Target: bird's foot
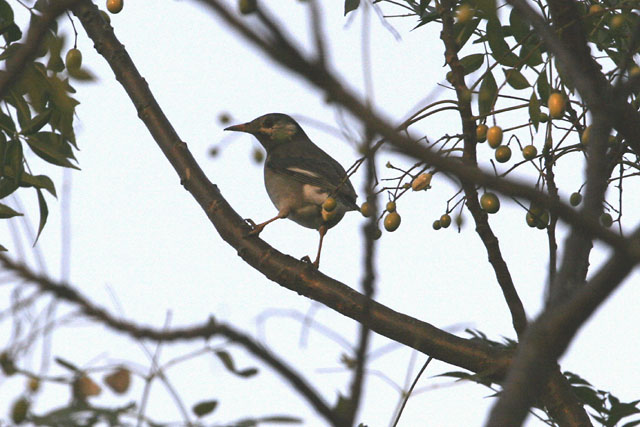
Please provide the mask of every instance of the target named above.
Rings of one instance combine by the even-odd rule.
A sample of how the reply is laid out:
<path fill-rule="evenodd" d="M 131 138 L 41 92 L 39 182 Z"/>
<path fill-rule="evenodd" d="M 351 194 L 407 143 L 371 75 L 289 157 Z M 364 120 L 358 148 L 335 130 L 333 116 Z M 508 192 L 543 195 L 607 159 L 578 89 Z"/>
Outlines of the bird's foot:
<path fill-rule="evenodd" d="M 316 269 L 320 268 L 319 267 L 319 260 L 317 260 L 313 262 L 311 261 L 310 257 L 305 255 L 305 256 L 301 258 L 301 261 L 304 263 L 310 264 L 311 265 Z"/>
<path fill-rule="evenodd" d="M 251 219 L 247 218 L 243 220 L 251 227 L 251 230 L 245 235 L 250 236 L 257 235 L 261 232 L 264 227 L 260 227 L 260 225 L 256 225 L 256 223 Z"/>

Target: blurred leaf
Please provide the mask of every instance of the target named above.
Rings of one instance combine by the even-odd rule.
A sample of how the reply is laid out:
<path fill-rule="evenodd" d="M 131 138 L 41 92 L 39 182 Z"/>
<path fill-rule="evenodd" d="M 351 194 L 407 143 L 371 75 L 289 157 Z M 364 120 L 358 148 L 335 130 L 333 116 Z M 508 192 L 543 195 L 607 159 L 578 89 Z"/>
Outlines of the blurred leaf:
<path fill-rule="evenodd" d="M 528 113 L 529 111 L 529 117 L 537 132 L 539 126 L 540 112 L 541 114 L 540 106 L 539 102 L 535 94 L 535 91 L 533 91 L 529 102 Z"/>
<path fill-rule="evenodd" d="M 52 109 L 46 109 L 28 122 L 23 126 L 21 130 L 21 134 L 25 135 L 29 135 L 39 131 L 43 126 L 47 124 L 50 118 L 52 113 Z"/>
<path fill-rule="evenodd" d="M 538 41 L 530 37 L 521 46 L 519 54 L 520 61 L 529 66 L 530 67 L 534 67 L 542 63 L 543 61 L 541 49 L 541 46 Z"/>
<path fill-rule="evenodd" d="M 636 420 L 638 421 L 634 421 L 626 423 L 621 427 L 634 427 L 640 425 L 640 420 Z"/>
<path fill-rule="evenodd" d="M 55 186 L 53 182 L 48 176 L 42 175 L 33 176 L 25 172 L 23 172 L 20 179 L 20 185 L 24 187 L 33 187 L 46 190 L 55 197 L 57 197 Z"/>
<path fill-rule="evenodd" d="M 16 131 L 16 127 L 14 122 L 12 118 L 5 114 L 4 112 L 0 111 L 0 129 L 2 129 L 5 133 L 10 134 L 15 132 Z"/>
<path fill-rule="evenodd" d="M 8 250 L 7 248 L 0 244 L 0 252 L 7 252 Z"/>
<path fill-rule="evenodd" d="M 573 386 L 572 389 L 574 393 L 580 402 L 589 406 L 599 412 L 603 412 L 605 408 L 604 405 L 604 399 L 592 388 L 584 386 Z"/>
<path fill-rule="evenodd" d="M 529 87 L 530 86 L 527 80 L 521 72 L 514 68 L 512 69 L 503 69 L 507 82 L 510 86 L 517 90 L 521 90 Z"/>
<path fill-rule="evenodd" d="M 219 350 L 215 352 L 216 355 L 221 361 L 227 370 L 241 377 L 247 378 L 256 375 L 259 371 L 255 368 L 248 368 L 240 370 L 237 369 L 234 362 L 229 353 L 223 350 Z"/>
<path fill-rule="evenodd" d="M 496 82 L 490 70 L 485 75 L 482 82 L 480 86 L 478 99 L 479 111 L 479 115 L 485 115 L 489 114 L 493 107 L 493 104 L 496 98 L 497 92 L 497 87 Z"/>
<path fill-rule="evenodd" d="M 75 70 L 68 70 L 68 72 L 69 76 L 70 76 L 76 80 L 83 81 L 87 82 L 96 80 L 96 76 L 88 70 L 83 68 Z"/>
<path fill-rule="evenodd" d="M 63 367 L 68 369 L 73 372 L 77 373 L 81 371 L 76 365 L 71 362 L 67 361 L 67 360 L 60 357 L 54 357 L 55 362 L 62 366 Z"/>
<path fill-rule="evenodd" d="M 68 160 L 70 158 L 75 159 L 71 147 L 60 134 L 49 132 L 39 132 L 26 138 L 31 149 L 40 157 L 44 160 L 55 165 L 78 169 L 80 169 Z"/>
<path fill-rule="evenodd" d="M 515 53 L 511 51 L 505 39 L 500 22 L 496 19 L 489 19 L 486 29 L 489 45 L 493 55 L 494 59 L 504 66 L 514 67 L 518 64 L 519 59 Z"/>
<path fill-rule="evenodd" d="M 459 62 L 463 66 L 465 75 L 469 74 L 479 69 L 482 65 L 484 61 L 484 54 L 472 54 L 465 57 L 461 58 Z"/>
<path fill-rule="evenodd" d="M 542 101 L 542 105 L 546 105 L 548 99 L 550 94 L 550 87 L 548 82 L 547 77 L 545 72 L 541 72 L 538 77 L 536 84 L 537 91 L 540 99 Z"/>
<path fill-rule="evenodd" d="M 40 218 L 38 230 L 33 246 L 37 243 L 39 237 L 46 223 L 48 216 L 48 208 L 42 192 L 39 188 L 36 188 L 38 199 Z"/>
<path fill-rule="evenodd" d="M 527 21 L 523 19 L 519 12 L 514 8 L 512 8 L 509 18 L 509 21 L 511 33 L 517 42 L 521 43 L 527 37 L 531 31 L 530 27 Z"/>
<path fill-rule="evenodd" d="M 218 400 L 209 400 L 207 401 L 203 401 L 198 403 L 193 406 L 192 410 L 195 415 L 199 417 L 202 417 L 214 411 L 218 405 Z"/>
<path fill-rule="evenodd" d="M 3 204 L 0 204 L 0 218 L 4 219 L 9 218 L 16 216 L 22 216 L 23 214 L 16 211 L 10 207 Z"/>
<path fill-rule="evenodd" d="M 357 9 L 359 7 L 360 1 L 361 0 L 345 0 L 344 7 L 344 16 L 345 16 L 350 12 Z"/>
<path fill-rule="evenodd" d="M 29 106 L 23 96 L 17 93 L 12 89 L 10 91 L 11 95 L 7 100 L 16 108 L 18 121 L 22 128 L 31 118 Z"/>
<path fill-rule="evenodd" d="M 474 18 L 468 22 L 460 23 L 458 22 L 454 23 L 454 35 L 458 51 L 462 49 L 476 29 L 481 19 L 477 18 Z"/>
<path fill-rule="evenodd" d="M 3 165 L 5 164 L 11 167 L 13 171 L 13 180 L 16 185 L 18 184 L 24 169 L 23 163 L 24 159 L 22 145 L 18 140 L 9 140 L 6 146 L 5 156 L 4 160 Z"/>

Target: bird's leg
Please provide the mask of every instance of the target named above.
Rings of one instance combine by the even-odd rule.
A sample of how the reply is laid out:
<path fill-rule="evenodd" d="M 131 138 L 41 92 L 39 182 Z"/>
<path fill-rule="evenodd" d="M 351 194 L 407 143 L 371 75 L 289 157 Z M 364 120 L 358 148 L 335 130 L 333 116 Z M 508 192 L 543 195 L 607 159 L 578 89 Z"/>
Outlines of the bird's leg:
<path fill-rule="evenodd" d="M 276 216 L 262 223 L 256 225 L 252 220 L 246 220 L 253 229 L 247 235 L 257 235 L 270 223 L 278 219 L 285 218 L 289 215 L 289 209 L 285 208 L 280 210 Z"/>
<path fill-rule="evenodd" d="M 324 224 L 320 226 L 319 231 L 320 237 L 318 250 L 317 254 L 316 259 L 313 263 L 314 266 L 317 270 L 319 267 L 319 262 L 321 253 L 322 245 L 324 237 L 327 232 L 327 228 Z"/>

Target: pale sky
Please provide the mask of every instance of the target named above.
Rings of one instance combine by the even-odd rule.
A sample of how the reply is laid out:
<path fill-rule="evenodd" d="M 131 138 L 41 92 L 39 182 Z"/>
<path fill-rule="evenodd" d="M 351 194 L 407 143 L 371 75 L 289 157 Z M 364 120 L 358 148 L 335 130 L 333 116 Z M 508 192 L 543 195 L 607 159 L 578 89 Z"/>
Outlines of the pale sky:
<path fill-rule="evenodd" d="M 171 327 L 200 323 L 212 315 L 258 338 L 319 388 L 326 400 L 335 404 L 338 392 L 346 392 L 351 375 L 341 367 L 340 354 L 349 351 L 315 329 L 305 332 L 299 318 L 313 308 L 315 321 L 354 344 L 357 324 L 281 287 L 246 265 L 215 231 L 196 202 L 181 186 L 178 178 L 138 118 L 134 108 L 75 18 L 85 65 L 98 77 L 97 83 L 76 84 L 79 171 L 71 172 L 71 283 L 98 304 L 139 324 L 162 327 L 169 311 Z M 359 155 L 351 144 L 311 124 L 306 117 L 337 127 L 334 109 L 315 88 L 276 66 L 237 37 L 230 29 L 195 2 L 127 2 L 121 14 L 112 17 L 112 25 L 174 127 L 210 178 L 240 215 L 260 222 L 276 214 L 263 186 L 262 169 L 252 161 L 251 152 L 260 145 L 249 135 L 224 133 L 217 117 L 227 111 L 237 124 L 269 112 L 282 112 L 296 117 L 312 140 L 348 168 Z M 391 308 L 465 337 L 464 328 L 477 328 L 495 340 L 515 336 L 508 311 L 468 212 L 461 233 L 452 228 L 435 232 L 430 225 L 445 212 L 447 201 L 458 189 L 440 173 L 433 179 L 431 191 L 408 194 L 397 203 L 403 224 L 395 233 L 384 233 L 377 246 L 376 299 Z M 440 87 L 446 72 L 438 30 L 423 27 L 412 32 L 414 18 L 390 20 L 403 39 L 398 40 L 371 15 L 372 72 L 376 105 L 398 123 L 419 105 L 454 95 Z M 283 414 L 301 416 L 309 427 L 325 423 L 271 371 L 233 345 L 229 349 L 239 367 L 260 366 L 260 375 L 246 380 L 231 376 L 213 357 L 202 357 L 168 369 L 168 377 L 188 408 L 201 400 L 220 399 L 220 406 L 206 422 L 225 424 L 244 417 Z M 636 271 L 580 332 L 562 360 L 562 369 L 576 372 L 596 386 L 627 401 L 637 399 L 637 377 L 633 375 L 640 340 L 634 326 L 640 321 L 635 302 L 640 298 Z M 429 389 L 410 398 L 399 426 L 481 426 L 494 400 L 490 389 L 433 376 L 462 369 L 434 360 L 416 388 Z M 522 208 L 503 197 L 501 211 L 490 219 L 529 317 L 535 316 L 542 306 L 548 258 L 546 233 L 526 227 Z M 373 427 L 389 425 L 400 395 L 390 382 L 406 387 L 427 357 L 375 335 L 371 349 L 388 348 L 370 364 L 360 421 Z M 87 369 L 124 361 L 145 372 L 151 362 L 138 343 L 83 319 L 61 327 L 55 332 L 52 353 Z M 322 4 L 331 64 L 336 72 L 362 93 L 361 12 L 349 19 L 343 17 L 343 1 Z M 353 211 L 326 235 L 321 266 L 322 272 L 359 290 L 363 256 L 362 217 Z M 315 254 L 318 233 L 283 219 L 267 227 L 260 237 L 277 249 L 298 258 Z M 49 275 L 60 279 L 60 202 L 48 197 L 50 218 L 36 248 L 43 252 Z M 300 45 L 311 47 L 304 2 L 265 2 Z M 155 421 L 180 421 L 180 414 L 165 387 L 159 382 L 153 384 L 147 412 Z M 557 165 L 561 194 L 565 198 L 582 184 L 583 156 L 575 155 Z M 433 138 L 461 132 L 457 115 L 446 112 L 414 128 Z M 39 413 L 68 401 L 68 389 L 46 384 L 35 406 Z M 637 184 L 630 181 L 625 188 L 625 230 L 633 229 L 639 222 Z M 106 390 L 93 403 L 120 405 L 141 399 L 143 380 L 134 377 L 133 388 L 125 397 L 115 397 Z M 24 387 L 16 378 L 4 381 L 0 389 L 1 415 Z M 163 346 L 160 359 L 163 363 L 201 347 L 200 342 Z M 407 167 L 414 162 L 385 152 L 379 159 L 381 177 L 394 176 L 384 163 Z M 37 228 L 34 192 L 19 191 L 20 199 Z M 48 170 L 62 194 L 62 173 L 33 158 L 31 166 L 42 173 Z M 0 241 L 13 253 L 18 253 L 6 220 L 0 229 Z M 591 259 L 592 272 L 610 252 L 598 243 Z M 352 179 L 362 203 L 364 172 Z M 485 168 L 492 153 L 486 144 L 478 149 Z M 41 360 L 38 351 L 25 361 L 37 372 Z M 28 239 L 22 241 L 30 264 L 35 266 Z M 211 146 L 223 144 L 216 159 L 207 155 Z M 6 343 L 10 333 L 6 319 L 0 336 Z M 72 35 L 68 19 L 59 22 L 68 36 Z M 566 230 L 562 225 L 558 231 L 561 249 Z M 503 120 L 524 120 L 522 111 Z M 539 148 L 545 137 L 542 133 L 533 138 Z M 526 426 L 543 425 L 530 416 Z M 519 176 L 532 178 L 533 167 Z M 51 373 L 65 373 L 54 363 Z M 58 316 L 70 311 L 61 305 Z M 144 343 L 152 353 L 156 345 Z M 353 132 L 358 126 L 348 119 Z"/>

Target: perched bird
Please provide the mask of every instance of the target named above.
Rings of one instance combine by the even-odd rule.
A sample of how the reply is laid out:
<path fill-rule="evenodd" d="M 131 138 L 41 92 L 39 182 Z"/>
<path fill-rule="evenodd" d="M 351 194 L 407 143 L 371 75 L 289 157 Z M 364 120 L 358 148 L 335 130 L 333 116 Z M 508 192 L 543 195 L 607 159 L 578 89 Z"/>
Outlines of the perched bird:
<path fill-rule="evenodd" d="M 313 265 L 318 269 L 323 239 L 328 229 L 337 224 L 347 211 L 359 210 L 356 201 L 357 195 L 343 167 L 335 160 L 311 141 L 297 122 L 286 114 L 272 113 L 259 117 L 248 123 L 228 127 L 224 130 L 244 132 L 254 135 L 265 149 L 267 154 L 264 166 L 264 179 L 267 193 L 278 211 L 276 216 L 258 225 L 248 220 L 253 228 L 250 234 L 258 235 L 266 225 L 280 218 L 288 218 L 305 227 L 319 230 L 320 238 L 317 255 Z M 309 256 L 303 259 L 310 261 Z"/>

